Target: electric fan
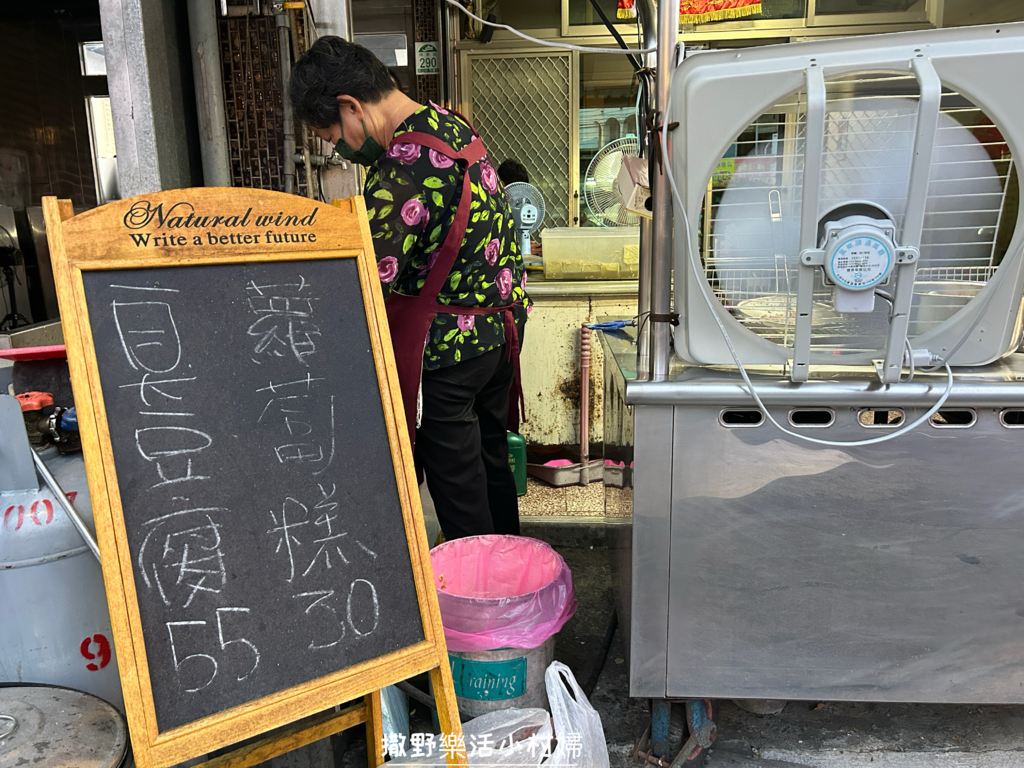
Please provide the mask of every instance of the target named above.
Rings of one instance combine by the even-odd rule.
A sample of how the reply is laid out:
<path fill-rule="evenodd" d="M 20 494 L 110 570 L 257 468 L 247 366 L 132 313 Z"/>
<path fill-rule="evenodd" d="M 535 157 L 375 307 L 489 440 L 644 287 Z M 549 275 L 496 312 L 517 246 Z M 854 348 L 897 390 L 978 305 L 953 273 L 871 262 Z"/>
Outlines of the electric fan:
<path fill-rule="evenodd" d="M 623 155 L 637 156 L 639 151 L 638 139 L 632 135 L 612 141 L 601 148 L 591 161 L 585 174 L 584 195 L 591 219 L 600 226 L 638 226 L 640 216 L 627 210 L 618 188 L 617 181 Z"/>
<path fill-rule="evenodd" d="M 1021 341 L 1024 235 L 1017 226 L 1020 204 L 1013 155 L 1024 137 L 1024 24 L 907 33 L 709 53 L 684 61 L 673 78 L 671 120 L 681 124 L 670 136 L 672 171 L 677 182 L 676 233 L 682 231 L 681 205 L 688 221 L 686 236 L 675 236 L 676 351 L 687 362 L 703 364 L 752 364 L 786 364 L 794 381 L 805 381 L 809 364 L 876 365 L 883 383 L 898 381 L 904 364 L 980 366 L 1012 352 Z"/>
<path fill-rule="evenodd" d="M 534 186 L 525 182 L 513 182 L 505 186 L 505 192 L 509 200 L 515 229 L 520 232 L 521 240 L 521 254 L 525 257 L 531 255 L 531 234 L 541 226 L 545 217 L 545 206 L 544 199 L 540 191 Z"/>

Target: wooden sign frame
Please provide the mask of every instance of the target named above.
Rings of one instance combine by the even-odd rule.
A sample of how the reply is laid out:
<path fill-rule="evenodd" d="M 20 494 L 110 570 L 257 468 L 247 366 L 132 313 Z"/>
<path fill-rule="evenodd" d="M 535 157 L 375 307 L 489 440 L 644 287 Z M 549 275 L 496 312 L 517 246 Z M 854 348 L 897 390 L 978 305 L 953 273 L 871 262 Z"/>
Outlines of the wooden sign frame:
<path fill-rule="evenodd" d="M 221 228 L 194 230 L 180 240 L 162 227 L 163 243 L 141 249 L 131 238 L 127 222 L 137 223 L 160 204 L 164 225 L 174 206 L 184 201 L 194 211 L 260 211 L 307 217 L 314 200 L 269 191 L 215 188 L 163 191 L 112 203 L 74 217 L 71 201 L 44 196 L 42 202 L 73 387 L 114 638 L 135 758 L 138 768 L 163 768 L 309 718 L 313 721 L 209 762 L 209 766 L 249 766 L 351 726 L 367 723 L 369 766 L 382 763 L 379 689 L 427 671 L 437 699 L 440 728 L 443 734 L 462 734 L 441 621 L 402 402 L 365 206 L 361 196 L 341 202 L 341 207 L 319 204 L 315 237 L 299 242 L 265 244 Z M 414 645 L 161 733 L 158 727 L 132 563 L 82 273 L 93 270 L 294 261 L 315 259 L 355 259 L 357 266 L 425 640 Z M 464 754 L 449 755 L 449 765 L 468 765 Z M 362 699 L 362 703 L 334 712 L 338 705 Z"/>

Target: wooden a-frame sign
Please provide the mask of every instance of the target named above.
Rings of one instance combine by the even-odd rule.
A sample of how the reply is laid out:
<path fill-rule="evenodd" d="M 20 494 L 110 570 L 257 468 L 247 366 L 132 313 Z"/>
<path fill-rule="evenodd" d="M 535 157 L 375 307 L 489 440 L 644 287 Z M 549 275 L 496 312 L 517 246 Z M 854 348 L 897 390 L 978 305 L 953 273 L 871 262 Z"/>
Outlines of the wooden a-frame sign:
<path fill-rule="evenodd" d="M 126 708 L 136 763 L 142 768 L 163 768 L 249 739 L 248 745 L 206 762 L 210 766 L 249 766 L 344 729 L 366 723 L 370 766 L 382 763 L 380 688 L 429 671 L 442 733 L 462 737 L 396 372 L 365 208 L 358 196 L 335 207 L 295 196 L 256 190 L 199 188 L 160 192 L 114 202 L 74 217 L 70 200 L 42 199 Z M 468 765 L 464 754 L 451 750 L 449 765 Z"/>

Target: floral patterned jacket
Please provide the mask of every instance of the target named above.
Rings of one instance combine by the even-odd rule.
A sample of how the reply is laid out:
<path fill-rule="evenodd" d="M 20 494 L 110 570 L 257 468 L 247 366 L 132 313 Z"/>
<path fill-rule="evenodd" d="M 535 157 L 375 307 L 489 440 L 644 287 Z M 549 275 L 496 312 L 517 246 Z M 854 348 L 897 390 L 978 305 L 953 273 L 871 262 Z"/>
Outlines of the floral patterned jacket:
<path fill-rule="evenodd" d="M 461 167 L 448 157 L 421 145 L 401 142 L 401 133 L 416 131 L 435 135 L 458 152 L 471 142 L 474 132 L 461 118 L 432 103 L 416 111 L 398 129 L 386 154 L 368 168 L 364 193 L 383 291 L 418 295 L 452 224 L 461 196 L 463 177 Z M 520 340 L 531 303 L 525 291 L 526 277 L 508 203 L 489 157 L 469 168 L 473 196 L 467 232 L 451 272 L 438 297 L 438 303 L 462 306 L 503 306 L 518 300 L 524 305 L 514 310 Z M 477 356 L 505 344 L 503 317 L 499 315 L 436 315 L 424 353 L 424 370 L 436 370 Z"/>

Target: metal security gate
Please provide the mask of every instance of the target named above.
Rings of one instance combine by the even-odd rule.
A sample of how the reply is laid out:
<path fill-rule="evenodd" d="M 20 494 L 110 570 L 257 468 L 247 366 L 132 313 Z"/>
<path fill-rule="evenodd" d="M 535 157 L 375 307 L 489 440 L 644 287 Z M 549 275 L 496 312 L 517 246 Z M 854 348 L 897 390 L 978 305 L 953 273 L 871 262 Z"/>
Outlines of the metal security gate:
<path fill-rule="evenodd" d="M 246 16 L 220 18 L 221 58 L 223 68 L 232 186 L 283 190 L 282 166 L 283 148 L 282 96 L 278 39 L 273 16 L 245 15 Z"/>
<path fill-rule="evenodd" d="M 578 121 L 578 101 L 572 53 L 523 53 L 478 54 L 474 52 L 463 56 L 463 100 L 468 109 L 468 117 L 483 139 L 495 167 L 508 158 L 514 158 L 525 164 L 532 182 L 544 195 L 548 213 L 545 225 L 562 227 L 578 225 L 577 201 L 574 193 L 578 185 L 575 126 Z"/>
<path fill-rule="evenodd" d="M 260 12 L 256 13 L 252 3 L 245 0 L 228 0 L 229 15 L 219 17 L 220 62 L 223 81 L 231 179 L 232 186 L 284 191 L 284 109 L 285 88 L 282 83 L 280 39 L 271 3 L 258 4 Z M 291 50 L 282 54 L 297 59 L 307 47 L 306 16 L 302 11 L 284 9 L 289 15 Z M 307 194 L 306 168 L 300 163 L 295 166 L 296 194 Z M 296 147 L 300 152 L 307 136 L 301 126 L 296 125 Z"/>

